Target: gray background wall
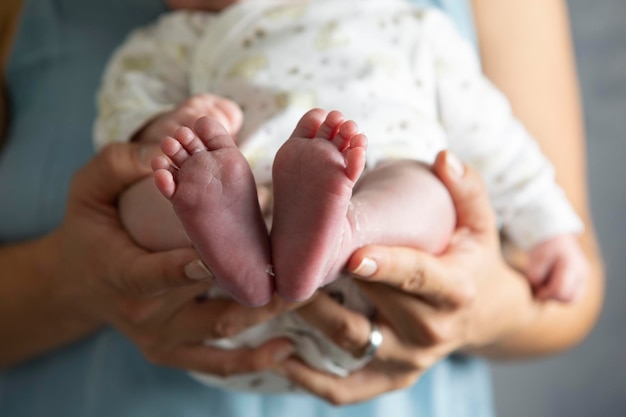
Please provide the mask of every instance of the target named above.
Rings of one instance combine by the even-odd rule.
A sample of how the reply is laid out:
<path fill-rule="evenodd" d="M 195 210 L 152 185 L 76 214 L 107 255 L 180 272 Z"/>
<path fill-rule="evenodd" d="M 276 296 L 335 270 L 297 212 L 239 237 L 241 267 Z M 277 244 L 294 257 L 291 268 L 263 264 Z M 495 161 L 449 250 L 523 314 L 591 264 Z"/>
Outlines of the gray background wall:
<path fill-rule="evenodd" d="M 607 290 L 605 306 L 597 327 L 583 344 L 564 355 L 531 363 L 494 366 L 495 392 L 499 417 L 593 417 L 626 417 L 626 166 L 626 0 L 569 0 L 576 50 L 585 106 L 588 146 L 589 177 L 593 212 L 605 259 L 607 272 Z"/>

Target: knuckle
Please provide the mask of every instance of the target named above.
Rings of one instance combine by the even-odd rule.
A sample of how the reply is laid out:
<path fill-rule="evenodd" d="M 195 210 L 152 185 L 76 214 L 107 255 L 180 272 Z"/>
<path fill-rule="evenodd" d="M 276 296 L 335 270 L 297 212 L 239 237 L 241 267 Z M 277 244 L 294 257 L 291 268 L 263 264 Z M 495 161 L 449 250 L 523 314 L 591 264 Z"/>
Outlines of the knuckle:
<path fill-rule="evenodd" d="M 422 331 L 422 335 L 423 341 L 426 345 L 430 347 L 445 343 L 448 339 L 447 335 L 449 334 L 447 327 L 441 320 L 438 321 L 432 321 L 424 325 Z M 416 359 L 421 360 L 422 356 L 418 356 Z M 416 362 L 414 363 L 418 364 L 421 362 Z"/>
<path fill-rule="evenodd" d="M 246 372 L 249 373 L 247 372 L 257 373 L 265 370 L 268 366 L 264 358 L 259 356 L 253 355 L 252 358 L 248 364 L 247 362 L 247 367 Z"/>
<path fill-rule="evenodd" d="M 206 371 L 212 374 L 214 374 L 220 377 L 228 377 L 233 375 L 237 373 L 236 367 L 229 361 L 222 361 L 212 365 Z"/>
<path fill-rule="evenodd" d="M 334 406 L 340 406 L 350 403 L 349 398 L 345 391 L 340 389 L 333 389 L 323 388 L 321 393 L 319 393 L 322 398 L 325 398 L 327 402 Z"/>
<path fill-rule="evenodd" d="M 143 296 L 148 293 L 148 289 L 145 284 L 143 280 L 139 279 L 133 274 L 127 272 L 121 274 L 119 280 L 119 285 L 121 290 L 130 296 L 137 297 Z"/>
<path fill-rule="evenodd" d="M 453 296 L 454 307 L 460 308 L 465 307 L 472 306 L 477 296 L 477 291 L 475 287 L 472 282 L 468 281 L 462 281 L 456 288 L 456 293 L 454 298 Z"/>
<path fill-rule="evenodd" d="M 137 344 L 144 353 L 149 354 L 154 356 L 163 357 L 167 350 L 166 345 L 160 337 L 155 334 L 142 333 L 144 334 L 137 335 L 133 338 L 135 343 Z"/>
<path fill-rule="evenodd" d="M 405 372 L 399 373 L 394 375 L 390 377 L 391 390 L 393 391 L 406 388 L 414 385 L 418 381 L 419 377 L 419 372 Z"/>
<path fill-rule="evenodd" d="M 424 266 L 420 264 L 415 264 L 411 269 L 411 273 L 408 279 L 403 282 L 401 286 L 401 290 L 408 293 L 414 293 L 418 292 L 425 286 L 426 282 L 426 272 Z"/>
<path fill-rule="evenodd" d="M 348 350 L 361 347 L 365 342 L 362 338 L 363 333 L 356 317 L 348 316 L 343 318 L 334 335 L 333 340 L 341 347 Z"/>
<path fill-rule="evenodd" d="M 98 156 L 105 164 L 109 165 L 115 163 L 119 154 L 121 145 L 118 143 L 110 143 L 101 149 Z"/>
<path fill-rule="evenodd" d="M 228 338 L 233 336 L 237 334 L 237 327 L 234 323 L 229 320 L 222 319 L 215 322 L 210 330 L 210 337 L 219 339 L 222 338 Z"/>
<path fill-rule="evenodd" d="M 87 174 L 95 165 L 99 166 L 101 171 L 107 176 L 120 171 L 124 166 L 124 150 L 126 145 L 119 143 L 111 143 L 102 148 L 95 156 L 92 163 L 84 166 L 72 176 L 70 184 L 70 195 L 74 198 L 80 198 L 82 193 L 93 186 L 93 178 Z M 135 163 L 137 163 L 137 157 L 135 157 Z"/>
<path fill-rule="evenodd" d="M 416 352 L 412 352 L 408 357 L 408 363 L 405 368 L 418 369 L 424 369 L 425 361 L 422 353 Z M 394 375 L 394 382 L 398 384 L 402 375 Z"/>
<path fill-rule="evenodd" d="M 394 376 L 394 382 L 397 386 L 406 387 L 402 384 L 409 384 L 415 381 L 418 377 L 419 373 L 431 367 L 432 363 L 430 356 L 422 351 L 420 352 L 416 351 L 411 354 L 409 358 L 409 364 L 407 365 L 407 369 L 411 369 L 414 372 L 406 372 L 400 373 Z"/>
<path fill-rule="evenodd" d="M 145 359 L 150 363 L 154 365 L 162 366 L 164 365 L 168 365 L 169 363 L 167 359 L 167 355 L 162 351 L 150 348 L 142 348 L 142 352 Z"/>
<path fill-rule="evenodd" d="M 140 304 L 135 300 L 125 300 L 120 302 L 118 306 L 118 316 L 126 323 L 134 327 L 141 327 L 146 324 L 147 320 L 149 316 L 148 311 Z"/>
<path fill-rule="evenodd" d="M 126 157 L 127 153 L 126 148 L 127 145 L 122 143 L 111 143 L 101 149 L 97 156 L 105 167 L 112 172 L 119 172 L 127 161 Z M 135 164 L 139 164 L 138 158 L 135 152 L 133 154 L 133 161 Z"/>
<path fill-rule="evenodd" d="M 190 282 L 184 278 L 184 266 L 174 265 L 173 258 L 152 254 L 129 260 L 126 265 L 119 274 L 118 287 L 125 293 L 130 296 L 140 298 L 151 298 L 162 293 L 167 288 L 174 286 L 178 286 Z"/>
<path fill-rule="evenodd" d="M 466 181 L 465 188 L 465 193 L 469 199 L 478 199 L 483 197 L 485 193 L 485 185 L 483 179 L 476 173 L 468 169 L 467 176 L 470 177 L 470 181 Z"/>

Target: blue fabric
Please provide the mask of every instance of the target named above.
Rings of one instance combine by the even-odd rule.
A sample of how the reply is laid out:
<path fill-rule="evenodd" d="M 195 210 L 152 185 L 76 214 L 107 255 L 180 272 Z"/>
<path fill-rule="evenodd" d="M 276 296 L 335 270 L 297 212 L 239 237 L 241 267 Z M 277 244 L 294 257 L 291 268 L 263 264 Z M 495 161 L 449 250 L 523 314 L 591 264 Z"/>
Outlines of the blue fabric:
<path fill-rule="evenodd" d="M 153 20 L 165 8 L 159 0 L 28 0 L 25 6 L 21 25 L 6 73 L 13 116 L 8 138 L 0 153 L 0 238 L 2 244 L 46 233 L 61 222 L 70 176 L 92 155 L 91 128 L 95 115 L 94 95 L 105 63 L 113 48 L 121 42 L 130 29 Z M 489 417 L 493 415 L 490 382 L 486 366 L 481 360 L 452 357 L 438 364 L 409 389 L 389 394 L 359 405 L 336 408 L 309 396 L 267 396 L 228 392 L 203 386 L 188 377 L 186 373 L 149 364 L 127 339 L 112 329 L 105 329 L 83 340 L 0 373 L 0 416 L 21 417 L 41 416 L 56 417 L 155 417 L 166 416 L 241 417 L 282 416 L 317 417 L 393 417 L 414 416 L 447 417 Z M 442 0 L 436 3 L 454 16 L 469 38 L 472 34 L 466 0 Z M 425 0 L 418 4 L 432 4 Z"/>
<path fill-rule="evenodd" d="M 433 6 L 441 9 L 445 11 L 447 15 L 453 19 L 459 31 L 465 35 L 467 39 L 474 43 L 476 40 L 476 36 L 474 28 L 470 0 L 407 0 L 411 3 L 422 6 Z"/>

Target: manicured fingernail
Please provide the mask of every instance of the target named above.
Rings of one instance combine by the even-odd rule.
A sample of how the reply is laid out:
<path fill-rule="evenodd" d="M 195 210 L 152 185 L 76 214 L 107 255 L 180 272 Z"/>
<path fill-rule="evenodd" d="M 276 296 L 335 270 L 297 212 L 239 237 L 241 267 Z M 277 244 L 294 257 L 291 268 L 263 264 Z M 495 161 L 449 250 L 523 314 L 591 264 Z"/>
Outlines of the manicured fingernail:
<path fill-rule="evenodd" d="M 375 260 L 365 257 L 367 258 L 363 258 L 359 265 L 352 271 L 352 274 L 363 277 L 370 277 L 377 272 L 378 266 Z"/>
<path fill-rule="evenodd" d="M 198 260 L 194 260 L 185 266 L 184 270 L 185 274 L 189 279 L 194 280 L 205 280 L 212 279 L 213 276 L 209 269 L 204 265 L 202 261 Z"/>
<path fill-rule="evenodd" d="M 295 346 L 290 344 L 283 347 L 279 349 L 275 352 L 273 357 L 275 362 L 277 363 L 282 362 L 294 353 L 295 353 Z"/>
<path fill-rule="evenodd" d="M 446 162 L 446 167 L 449 174 L 457 179 L 463 178 L 465 172 L 465 168 L 463 164 L 456 156 L 447 151 L 445 160 Z"/>

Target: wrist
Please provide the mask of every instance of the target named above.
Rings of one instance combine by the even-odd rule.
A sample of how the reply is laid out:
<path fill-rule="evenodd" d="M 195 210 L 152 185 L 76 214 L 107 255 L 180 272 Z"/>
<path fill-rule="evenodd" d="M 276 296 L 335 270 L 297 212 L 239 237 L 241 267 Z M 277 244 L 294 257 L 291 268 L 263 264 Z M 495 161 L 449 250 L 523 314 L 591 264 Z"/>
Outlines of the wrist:
<path fill-rule="evenodd" d="M 48 247 L 40 252 L 45 253 L 35 273 L 44 278 L 41 283 L 43 290 L 41 294 L 46 299 L 41 303 L 48 306 L 50 313 L 60 327 L 64 328 L 68 334 L 86 334 L 102 326 L 103 322 L 91 313 L 89 306 L 93 305 L 96 300 L 91 296 L 87 285 L 80 285 L 88 283 L 84 276 L 80 282 L 71 282 L 67 279 L 71 276 L 66 269 L 72 270 L 71 259 L 67 259 L 62 250 L 64 245 L 62 229 L 58 229 L 41 239 L 37 244 Z"/>
<path fill-rule="evenodd" d="M 488 300 L 480 300 L 477 307 L 475 325 L 471 332 L 470 343 L 465 346 L 462 351 L 492 358 L 516 356 L 513 348 L 516 338 L 535 323 L 541 314 L 542 306 L 534 300 L 530 286 L 524 276 L 517 270 L 502 260 L 497 267 L 493 269 L 496 279 L 491 281 L 498 284 L 491 286 L 486 296 Z"/>
<path fill-rule="evenodd" d="M 492 339 L 484 343 L 466 347 L 465 352 L 480 355 L 493 359 L 506 360 L 531 358 L 553 354 L 569 349 L 581 342 L 588 334 L 597 319 L 600 309 L 603 291 L 603 269 L 598 257 L 590 257 L 597 261 L 592 263 L 592 270 L 582 298 L 574 302 L 566 303 L 554 301 L 544 301 L 534 298 L 527 279 L 513 267 L 504 264 L 505 271 L 499 277 L 498 286 L 489 293 L 489 297 L 502 300 L 497 308 L 492 310 L 482 322 L 483 327 L 497 327 L 497 331 Z M 587 250 L 593 253 L 593 248 Z"/>

